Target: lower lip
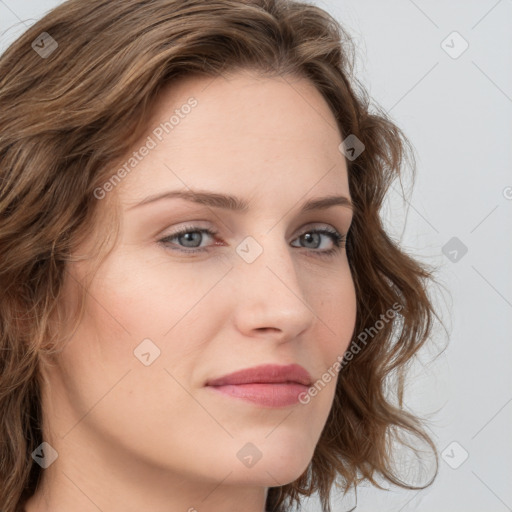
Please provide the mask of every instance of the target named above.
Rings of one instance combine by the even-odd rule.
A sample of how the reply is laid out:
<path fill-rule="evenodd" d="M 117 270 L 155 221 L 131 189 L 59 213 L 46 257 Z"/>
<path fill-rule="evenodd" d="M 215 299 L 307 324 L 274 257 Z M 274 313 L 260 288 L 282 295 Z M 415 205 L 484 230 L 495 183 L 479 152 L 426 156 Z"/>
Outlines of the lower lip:
<path fill-rule="evenodd" d="M 299 395 L 309 389 L 307 386 L 296 383 L 251 383 L 249 384 L 209 386 L 208 387 L 218 392 L 237 398 L 252 402 L 262 406 L 273 407 L 281 407 L 293 405 L 299 402 Z"/>

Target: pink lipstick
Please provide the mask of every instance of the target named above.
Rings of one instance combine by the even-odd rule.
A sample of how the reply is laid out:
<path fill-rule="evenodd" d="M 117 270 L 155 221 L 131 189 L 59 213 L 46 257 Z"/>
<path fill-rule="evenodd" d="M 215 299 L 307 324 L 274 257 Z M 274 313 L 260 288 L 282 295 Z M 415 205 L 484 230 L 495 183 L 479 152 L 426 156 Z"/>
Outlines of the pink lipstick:
<path fill-rule="evenodd" d="M 226 395 L 255 403 L 262 406 L 271 407 L 283 407 L 298 403 L 300 394 L 307 391 L 313 382 L 309 373 L 301 366 L 297 364 L 285 365 L 268 364 L 242 370 L 208 381 L 205 385 L 215 391 Z"/>

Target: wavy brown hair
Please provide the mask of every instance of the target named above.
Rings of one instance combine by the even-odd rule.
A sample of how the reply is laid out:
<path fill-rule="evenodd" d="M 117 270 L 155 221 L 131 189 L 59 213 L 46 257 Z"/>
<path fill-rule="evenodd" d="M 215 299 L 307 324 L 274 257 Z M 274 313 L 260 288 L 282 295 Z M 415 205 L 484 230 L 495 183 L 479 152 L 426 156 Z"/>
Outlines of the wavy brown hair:
<path fill-rule="evenodd" d="M 112 176 L 113 162 L 120 161 L 147 128 L 148 115 L 160 90 L 180 77 L 193 74 L 216 77 L 227 71 L 250 69 L 267 76 L 295 76 L 309 79 L 328 102 L 343 138 L 353 133 L 366 148 L 355 160 L 347 160 L 350 193 L 355 209 L 346 247 L 357 296 L 356 335 L 378 324 L 382 314 L 398 303 L 401 313 L 383 326 L 339 373 L 334 403 L 309 467 L 294 483 L 268 489 L 267 510 L 280 512 L 318 491 L 324 511 L 330 511 L 329 494 L 339 478 L 345 491 L 366 480 L 378 485 L 376 475 L 405 488 L 423 488 L 434 480 L 420 487 L 404 481 L 394 463 L 391 441 L 404 432 L 426 443 L 434 453 L 437 473 L 437 452 L 421 421 L 403 407 L 404 372 L 418 350 L 431 335 L 436 314 L 426 286 L 433 280 L 433 270 L 410 256 L 387 234 L 379 214 L 391 182 L 402 178 L 404 164 L 414 162 L 411 144 L 383 110 L 371 104 L 368 94 L 354 75 L 354 44 L 346 30 L 330 15 L 318 7 L 297 1 L 279 0 L 70 0 L 57 7 L 20 36 L 0 57 L 0 255 L 0 491 L 0 510 L 14 512 L 34 493 L 42 470 L 32 459 L 31 452 L 44 440 L 44 413 L 40 404 L 43 382 L 40 370 L 65 337 L 58 306 L 66 271 L 74 246 L 96 232 L 98 203 L 93 191 Z M 43 31 L 58 42 L 58 47 L 44 59 L 31 46 Z M 86 287 L 72 320 L 78 326 Z M 111 219 L 115 243 L 116 214 Z"/>

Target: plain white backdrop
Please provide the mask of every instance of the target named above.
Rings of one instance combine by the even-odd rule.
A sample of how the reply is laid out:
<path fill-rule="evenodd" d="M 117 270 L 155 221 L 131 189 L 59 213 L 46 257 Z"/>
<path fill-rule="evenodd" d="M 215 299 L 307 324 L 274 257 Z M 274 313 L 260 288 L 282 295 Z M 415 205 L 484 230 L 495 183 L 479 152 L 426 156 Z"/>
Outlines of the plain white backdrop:
<path fill-rule="evenodd" d="M 396 183 L 383 212 L 390 232 L 412 256 L 440 268 L 437 278 L 445 289 L 435 293 L 436 304 L 450 333 L 448 337 L 439 328 L 432 343 L 412 369 L 406 396 L 407 408 L 429 419 L 428 427 L 442 454 L 438 477 L 432 486 L 422 491 L 408 491 L 395 488 L 385 492 L 366 485 L 358 490 L 357 512 L 462 512 L 512 512 L 512 444 L 508 435 L 512 422 L 512 336 L 512 277 L 511 262 L 512 236 L 512 0 L 459 0 L 448 2 L 440 0 L 317 0 L 313 2 L 335 16 L 353 35 L 358 49 L 358 75 L 376 101 L 404 131 L 415 148 L 417 178 L 410 195 L 403 199 Z M 0 51 L 60 1 L 56 0 L 0 0 Z M 348 510 L 356 503 L 353 493 L 343 499 L 333 495 L 333 512 Z M 304 510 L 315 512 L 322 510 L 316 500 L 309 500 Z"/>

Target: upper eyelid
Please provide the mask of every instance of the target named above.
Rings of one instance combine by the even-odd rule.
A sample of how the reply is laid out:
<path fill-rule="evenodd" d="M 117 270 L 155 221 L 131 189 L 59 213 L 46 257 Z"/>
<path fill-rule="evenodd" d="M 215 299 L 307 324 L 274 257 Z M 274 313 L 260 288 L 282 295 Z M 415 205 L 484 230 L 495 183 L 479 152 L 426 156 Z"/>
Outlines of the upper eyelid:
<path fill-rule="evenodd" d="M 177 233 L 180 233 L 185 230 L 192 231 L 197 230 L 195 231 L 205 230 L 212 231 L 217 235 L 222 230 L 212 226 L 210 221 L 198 221 L 185 221 L 183 226 L 176 228 L 174 231 L 162 236 L 171 236 Z M 299 228 L 298 227 L 295 231 L 299 230 L 302 231 L 306 229 L 320 228 L 327 227 L 334 229 L 340 233 L 340 234 L 344 234 L 345 229 L 340 229 L 331 222 L 321 221 L 310 221 L 312 222 L 307 222 Z M 345 231 L 348 232 L 351 226 L 350 222 L 349 228 Z M 231 229 L 228 230 L 232 233 L 234 232 Z M 201 223 L 203 222 L 207 223 L 204 225 Z"/>

